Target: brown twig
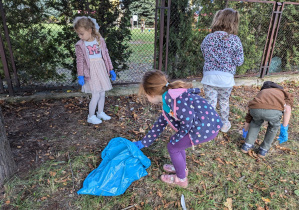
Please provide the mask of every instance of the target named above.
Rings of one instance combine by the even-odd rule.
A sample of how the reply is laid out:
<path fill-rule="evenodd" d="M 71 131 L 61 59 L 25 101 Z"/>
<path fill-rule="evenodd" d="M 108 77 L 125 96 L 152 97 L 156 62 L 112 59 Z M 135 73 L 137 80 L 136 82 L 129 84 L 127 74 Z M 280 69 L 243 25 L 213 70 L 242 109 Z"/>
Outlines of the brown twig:
<path fill-rule="evenodd" d="M 133 204 L 135 205 L 132 205 L 122 209 L 120 210 L 126 210 L 134 207 L 138 205 L 137 204 Z"/>

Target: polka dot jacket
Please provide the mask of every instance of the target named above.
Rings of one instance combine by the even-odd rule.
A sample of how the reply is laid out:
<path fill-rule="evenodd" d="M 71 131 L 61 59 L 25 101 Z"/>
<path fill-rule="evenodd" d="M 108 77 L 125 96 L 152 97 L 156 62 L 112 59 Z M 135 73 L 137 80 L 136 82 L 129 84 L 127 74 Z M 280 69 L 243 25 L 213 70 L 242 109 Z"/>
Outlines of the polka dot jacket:
<path fill-rule="evenodd" d="M 170 139 L 170 143 L 174 144 L 178 142 L 188 133 L 193 144 L 197 144 L 218 132 L 223 125 L 219 116 L 210 104 L 208 104 L 206 100 L 198 95 L 201 89 L 197 88 L 185 89 L 181 88 L 179 89 L 171 89 L 167 92 L 163 94 L 163 109 L 162 113 L 149 131 L 146 135 L 141 141 L 144 146 L 147 147 L 151 145 L 159 136 L 162 132 L 168 123 L 176 132 Z"/>

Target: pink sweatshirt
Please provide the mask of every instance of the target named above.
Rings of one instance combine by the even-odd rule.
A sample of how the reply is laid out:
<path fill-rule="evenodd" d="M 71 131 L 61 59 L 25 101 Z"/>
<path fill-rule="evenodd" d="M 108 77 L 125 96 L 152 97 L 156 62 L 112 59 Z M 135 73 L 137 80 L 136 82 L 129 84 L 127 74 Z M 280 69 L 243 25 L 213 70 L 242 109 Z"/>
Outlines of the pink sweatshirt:
<path fill-rule="evenodd" d="M 86 52 L 84 41 L 80 40 L 75 44 L 76 58 L 77 66 L 77 70 L 78 76 L 84 76 L 88 81 L 90 77 L 90 62 L 88 56 Z M 113 69 L 112 63 L 110 58 L 106 44 L 103 38 L 101 36 L 100 41 L 100 46 L 102 54 L 103 59 L 108 73 Z"/>

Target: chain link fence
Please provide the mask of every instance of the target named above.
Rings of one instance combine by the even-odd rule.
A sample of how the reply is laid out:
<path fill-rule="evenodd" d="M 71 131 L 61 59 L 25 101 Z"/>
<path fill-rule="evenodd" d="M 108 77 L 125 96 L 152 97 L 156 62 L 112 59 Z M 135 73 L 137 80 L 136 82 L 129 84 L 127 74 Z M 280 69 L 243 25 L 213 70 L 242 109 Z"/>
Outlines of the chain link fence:
<path fill-rule="evenodd" d="M 214 16 L 217 11 L 226 7 L 235 9 L 240 13 L 239 36 L 243 45 L 244 53 L 244 61 L 243 65 L 237 68 L 237 75 L 259 76 L 260 74 L 263 55 L 266 49 L 266 44 L 268 33 L 269 33 L 268 39 L 274 40 L 271 36 L 271 26 L 274 19 L 272 16 L 273 11 L 277 3 L 273 1 L 257 1 L 253 0 L 247 1 L 238 1 L 234 0 L 224 1 L 214 1 L 208 0 L 192 1 L 192 5 L 186 0 L 180 1 L 172 1 L 170 21 L 170 26 L 168 64 L 166 70 L 172 78 L 185 78 L 197 76 L 201 76 L 204 62 L 200 47 L 203 40 L 211 31 L 210 27 Z M 299 44 L 298 37 L 298 20 L 299 14 L 298 9 L 298 5 L 293 5 L 293 2 L 285 5 L 282 15 L 282 19 L 279 26 L 279 30 L 272 61 L 268 73 L 287 71 L 298 71 L 298 64 L 299 54 L 297 49 Z"/>
<path fill-rule="evenodd" d="M 201 76 L 204 63 L 204 61 L 200 47 L 203 40 L 211 31 L 210 27 L 214 16 L 217 11 L 227 7 L 237 10 L 240 14 L 239 36 L 243 45 L 244 53 L 244 64 L 237 68 L 237 74 L 241 75 L 252 74 L 258 74 L 260 70 L 260 66 L 265 45 L 273 8 L 273 3 L 238 1 L 212 1 L 208 0 L 209 1 L 195 1 L 193 5 L 183 5 L 183 1 L 174 3 L 172 1 L 171 14 L 169 52 L 169 58 L 167 70 L 172 76 L 174 78 L 184 78 L 194 76 Z"/>
<path fill-rule="evenodd" d="M 271 73 L 275 72 L 288 71 L 299 71 L 299 5 L 287 4 L 284 7 L 275 45 L 275 46 L 269 71 Z"/>
<path fill-rule="evenodd" d="M 164 37 L 167 32 L 167 8 L 164 12 L 164 36 L 159 38 L 160 26 L 160 7 L 157 11 L 157 27 L 159 31 L 155 31 L 155 14 L 156 0 L 140 1 L 130 1 L 129 5 L 124 1 L 95 0 L 65 1 L 43 0 L 33 0 L 31 1 L 3 1 L 14 57 L 21 86 L 68 86 L 77 85 L 76 78 L 76 68 L 74 46 L 78 38 L 72 27 L 72 20 L 79 15 L 88 15 L 96 19 L 101 26 L 100 31 L 105 39 L 118 76 L 114 84 L 131 83 L 137 83 L 141 81 L 144 72 L 154 69 L 154 63 L 158 61 L 159 50 L 154 59 L 155 47 L 159 49 L 159 41 L 168 42 L 168 54 L 166 59 L 166 44 L 163 45 L 163 64 L 168 59 L 167 66 L 162 68 L 172 78 L 184 78 L 201 76 L 204 62 L 200 47 L 203 40 L 211 31 L 210 27 L 215 13 L 226 6 L 238 10 L 241 16 L 239 31 L 239 36 L 243 44 L 245 61 L 243 65 L 237 68 L 237 75 L 258 75 L 260 70 L 262 57 L 265 47 L 274 4 L 268 1 L 237 1 L 233 0 L 225 1 L 197 0 L 192 1 L 184 0 L 171 2 L 169 25 L 169 41 Z M 298 71 L 299 51 L 298 22 L 299 18 L 298 5 L 285 4 L 280 24 L 272 61 L 270 66 L 269 73 L 285 71 Z M 2 18 L 0 24 L 0 34 L 4 37 Z M 3 67 L 0 60 L 0 76 L 4 77 Z M 104 5 L 111 7 L 111 9 L 103 10 Z M 12 72 L 12 67 L 9 61 L 9 68 Z M 155 44 L 155 34 L 157 34 L 157 41 Z M 159 5 L 163 7 L 160 0 Z M 168 4 L 166 0 L 164 7 Z"/>
<path fill-rule="evenodd" d="M 107 45 L 117 76 L 117 80 L 113 82 L 114 84 L 123 83 L 133 83 L 140 82 L 143 74 L 147 71 L 153 69 L 154 53 L 155 27 L 155 0 L 150 0 L 146 2 L 132 1 L 131 5 L 127 5 L 121 1 L 108 1 L 87 0 L 73 1 L 31 0 L 33 1 L 5 1 L 3 2 L 10 39 L 21 87 L 32 87 L 41 86 L 45 87 L 56 86 L 73 86 L 77 85 L 76 78 L 76 67 L 74 45 L 79 40 L 72 26 L 72 22 L 75 17 L 83 15 L 96 18 L 101 27 L 100 32 L 106 40 Z M 102 11 L 103 6 L 109 5 L 111 11 L 107 12 Z M 0 26 L 2 30 L 2 19 L 0 19 Z M 0 30 L 2 37 L 4 37 L 4 32 Z M 12 70 L 11 63 L 8 69 Z M 3 70 L 0 75 L 3 76 Z M 0 68 L 2 64 L 0 60 Z"/>
<path fill-rule="evenodd" d="M 127 61 L 128 69 L 120 72 L 118 74 L 119 77 L 115 83 L 140 83 L 145 72 L 154 69 L 154 61 L 155 39 L 155 18 L 156 0 L 151 0 L 147 1 L 141 2 L 140 1 L 141 5 L 137 4 L 132 5 L 133 9 L 132 14 L 133 14 L 130 20 L 130 25 L 131 39 L 127 43 L 129 47 L 128 49 L 131 53 Z M 144 8 L 134 8 L 139 6 Z"/>

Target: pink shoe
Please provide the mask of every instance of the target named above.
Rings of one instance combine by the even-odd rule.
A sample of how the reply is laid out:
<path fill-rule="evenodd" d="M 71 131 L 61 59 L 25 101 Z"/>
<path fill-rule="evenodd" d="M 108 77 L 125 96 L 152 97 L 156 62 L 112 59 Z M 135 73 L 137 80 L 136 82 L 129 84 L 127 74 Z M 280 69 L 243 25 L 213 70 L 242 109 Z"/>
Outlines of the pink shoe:
<path fill-rule="evenodd" d="M 176 173 L 174 166 L 170 164 L 164 164 L 163 166 L 163 170 L 166 172 L 171 173 Z M 186 178 L 188 175 L 188 170 L 186 167 L 185 172 L 186 170 L 185 174 L 186 172 Z"/>
<path fill-rule="evenodd" d="M 186 188 L 188 187 L 188 179 L 186 176 L 183 180 L 179 178 L 175 175 L 162 175 L 161 178 L 162 181 L 168 184 L 175 185 L 177 185 L 181 187 Z"/>

